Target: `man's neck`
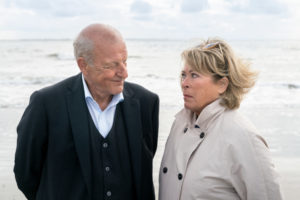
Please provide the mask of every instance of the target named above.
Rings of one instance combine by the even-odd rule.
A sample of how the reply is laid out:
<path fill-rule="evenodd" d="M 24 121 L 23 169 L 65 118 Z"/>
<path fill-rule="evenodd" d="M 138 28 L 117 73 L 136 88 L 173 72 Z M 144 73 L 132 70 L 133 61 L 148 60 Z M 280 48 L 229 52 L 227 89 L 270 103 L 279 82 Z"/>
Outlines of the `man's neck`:
<path fill-rule="evenodd" d="M 105 96 L 93 95 L 92 93 L 92 95 L 94 99 L 97 103 L 103 112 L 105 110 L 111 101 L 113 97 L 113 95 Z"/>

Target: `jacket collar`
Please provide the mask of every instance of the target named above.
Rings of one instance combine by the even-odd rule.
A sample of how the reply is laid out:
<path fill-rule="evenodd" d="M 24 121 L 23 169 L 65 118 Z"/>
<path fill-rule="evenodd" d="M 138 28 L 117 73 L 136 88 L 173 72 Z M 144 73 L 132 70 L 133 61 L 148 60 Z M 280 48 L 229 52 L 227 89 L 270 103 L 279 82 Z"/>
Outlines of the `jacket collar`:
<path fill-rule="evenodd" d="M 223 99 L 218 99 L 216 100 L 205 107 L 197 118 L 196 114 L 190 110 L 185 108 L 184 108 L 175 115 L 175 118 L 183 122 L 189 126 L 193 126 L 198 125 L 203 131 L 207 131 L 210 125 L 220 114 L 224 112 L 226 108 L 220 104 L 222 100 Z"/>
<path fill-rule="evenodd" d="M 85 100 L 81 73 L 74 77 L 74 81 L 69 85 L 69 89 L 67 93 L 68 110 L 70 119 L 71 127 L 74 139 L 75 149 L 76 149 L 79 160 L 82 170 L 84 179 L 87 185 L 88 191 L 91 195 L 91 172 L 90 149 L 90 144 L 88 130 L 89 132 L 88 119 L 88 109 Z"/>
<path fill-rule="evenodd" d="M 127 134 L 131 159 L 133 170 L 133 176 L 137 194 L 137 199 L 141 199 L 141 184 L 142 184 L 141 180 L 142 176 L 141 165 L 141 155 L 143 139 L 142 130 L 142 126 L 140 108 L 140 101 L 136 98 L 134 98 L 135 95 L 133 91 L 128 87 L 128 83 L 125 82 L 124 87 L 123 93 L 124 97 L 124 101 L 120 103 L 127 130 Z"/>

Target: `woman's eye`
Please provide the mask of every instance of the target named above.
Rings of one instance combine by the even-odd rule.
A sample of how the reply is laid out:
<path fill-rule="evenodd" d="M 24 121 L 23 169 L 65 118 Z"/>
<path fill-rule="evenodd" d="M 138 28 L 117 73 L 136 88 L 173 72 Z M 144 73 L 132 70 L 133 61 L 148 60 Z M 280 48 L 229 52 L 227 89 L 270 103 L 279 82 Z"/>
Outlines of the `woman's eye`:
<path fill-rule="evenodd" d="M 182 80 L 186 78 L 186 75 L 185 74 L 181 74 L 181 78 Z"/>
<path fill-rule="evenodd" d="M 195 73 L 193 73 L 191 74 L 192 78 L 196 78 L 200 76 L 199 75 Z"/>

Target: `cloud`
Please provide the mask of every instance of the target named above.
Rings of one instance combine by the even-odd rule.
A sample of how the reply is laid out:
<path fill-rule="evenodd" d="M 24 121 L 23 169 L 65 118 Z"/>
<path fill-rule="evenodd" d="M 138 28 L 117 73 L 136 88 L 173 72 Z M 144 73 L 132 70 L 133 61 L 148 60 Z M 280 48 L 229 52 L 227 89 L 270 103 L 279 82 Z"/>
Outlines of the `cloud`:
<path fill-rule="evenodd" d="M 141 1 L 137 0 L 133 2 L 130 7 L 130 10 L 132 14 L 134 19 L 146 21 L 147 20 L 151 20 L 152 7 L 148 2 L 144 1 Z"/>
<path fill-rule="evenodd" d="M 277 0 L 241 0 L 226 0 L 230 5 L 230 7 L 231 11 L 244 13 L 247 14 L 256 14 L 273 15 L 277 15 L 286 14 L 288 11 L 287 6 L 283 3 Z"/>
<path fill-rule="evenodd" d="M 10 8 L 18 8 L 23 9 L 30 10 L 38 14 L 38 15 L 45 16 L 45 15 L 57 17 L 72 17 L 77 16 L 88 15 L 97 11 L 99 12 L 103 6 L 102 4 L 96 1 L 92 0 L 87 0 L 83 1 L 79 0 L 50 0 L 52 1 L 44 0 L 13 0 L 9 1 L 7 0 L 5 1 L 10 3 L 6 3 L 6 6 Z"/>
<path fill-rule="evenodd" d="M 181 6 L 181 11 L 184 13 L 190 13 L 199 12 L 204 10 L 208 8 L 208 0 L 183 0 Z"/>
<path fill-rule="evenodd" d="M 0 39 L 37 38 L 74 38 L 82 28 L 91 23 L 107 23 L 119 29 L 123 34 L 125 38 L 151 38 L 184 39 L 199 37 L 204 38 L 214 36 L 219 36 L 225 39 L 230 38 L 299 38 L 300 30 L 298 23 L 300 20 L 300 0 L 294 0 L 183 0 L 72 0 L 0 0 Z"/>
<path fill-rule="evenodd" d="M 51 1 L 43 0 L 36 1 L 30 0 L 6 0 L 6 5 L 9 5 L 9 7 L 14 7 L 26 9 L 39 10 L 45 10 L 51 7 Z"/>
<path fill-rule="evenodd" d="M 143 14 L 147 14 L 151 13 L 152 9 L 152 6 L 148 3 L 144 1 L 136 1 L 131 4 L 130 11 L 135 12 L 133 13 Z"/>

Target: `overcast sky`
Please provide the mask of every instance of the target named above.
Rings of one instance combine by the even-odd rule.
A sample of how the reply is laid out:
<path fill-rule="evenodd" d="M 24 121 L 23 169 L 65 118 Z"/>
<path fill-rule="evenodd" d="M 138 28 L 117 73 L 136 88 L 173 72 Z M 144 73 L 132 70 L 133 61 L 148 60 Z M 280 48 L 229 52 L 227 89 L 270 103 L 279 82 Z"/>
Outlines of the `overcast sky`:
<path fill-rule="evenodd" d="M 89 24 L 98 22 L 110 24 L 120 30 L 125 38 L 145 38 L 178 39 L 203 38 L 214 36 L 218 36 L 227 39 L 300 39 L 300 0 L 0 0 L 0 39 L 73 39 L 82 28 Z"/>

